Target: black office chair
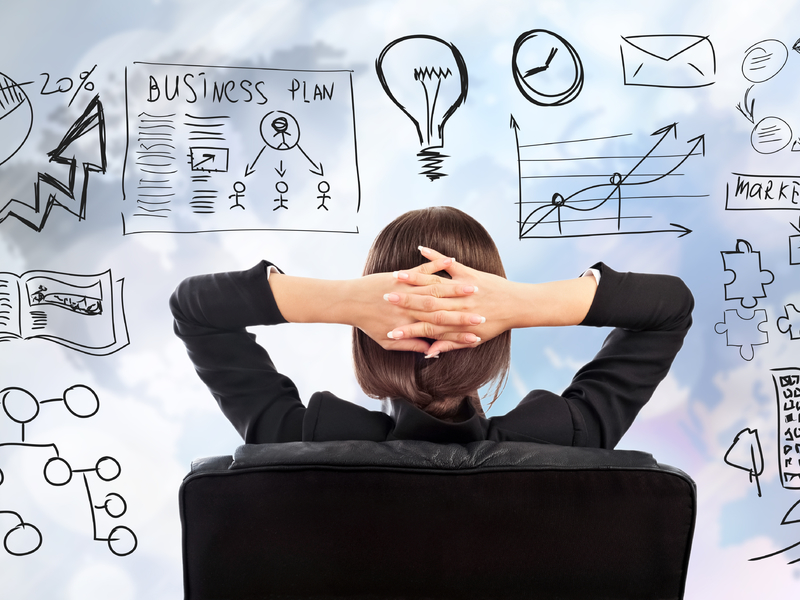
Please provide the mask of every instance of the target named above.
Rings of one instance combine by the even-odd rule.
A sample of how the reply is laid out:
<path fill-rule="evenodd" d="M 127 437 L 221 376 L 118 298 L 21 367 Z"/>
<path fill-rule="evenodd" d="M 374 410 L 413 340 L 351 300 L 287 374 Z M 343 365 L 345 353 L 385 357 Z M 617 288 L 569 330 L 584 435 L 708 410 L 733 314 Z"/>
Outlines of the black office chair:
<path fill-rule="evenodd" d="M 517 442 L 477 442 L 465 446 L 406 441 L 380 443 L 354 442 L 306 442 L 240 446 L 233 455 L 195 461 L 180 490 L 186 600 L 326 599 L 330 598 L 387 599 L 399 598 L 457 599 L 680 599 L 683 595 L 696 515 L 696 487 L 690 477 L 678 469 L 656 463 L 652 456 L 643 452 L 573 448 Z"/>

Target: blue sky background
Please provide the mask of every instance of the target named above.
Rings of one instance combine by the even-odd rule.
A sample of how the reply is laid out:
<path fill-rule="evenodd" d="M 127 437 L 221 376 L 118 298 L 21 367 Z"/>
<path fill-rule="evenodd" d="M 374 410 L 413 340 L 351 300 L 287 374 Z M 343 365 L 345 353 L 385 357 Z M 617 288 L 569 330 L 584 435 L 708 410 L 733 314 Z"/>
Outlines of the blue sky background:
<path fill-rule="evenodd" d="M 786 304 L 800 305 L 799 266 L 790 264 L 790 238 L 800 226 L 796 210 L 725 211 L 726 185 L 737 183 L 733 173 L 797 177 L 800 154 L 791 150 L 800 133 L 797 103 L 800 56 L 794 49 L 800 13 L 790 0 L 758 5 L 743 2 L 513 1 L 240 1 L 218 2 L 164 0 L 156 2 L 16 2 L 3 5 L 0 72 L 24 87 L 33 112 L 31 135 L 15 155 L 0 166 L 0 203 L 31 197 L 38 172 L 63 177 L 66 168 L 47 163 L 47 156 L 96 93 L 104 106 L 108 172 L 90 174 L 85 220 L 55 206 L 40 233 L 11 217 L 0 223 L 0 271 L 20 275 L 32 269 L 91 275 L 110 269 L 115 279 L 124 278 L 125 321 L 131 344 L 109 356 L 90 356 L 41 339 L 0 343 L 0 388 L 21 387 L 39 400 L 39 413 L 25 423 L 25 442 L 56 445 L 73 469 L 93 468 L 100 457 L 111 456 L 122 466 L 120 476 L 107 483 L 87 471 L 97 506 L 112 492 L 126 499 L 127 512 L 117 520 L 98 512 L 98 538 L 120 524 L 135 532 L 138 546 L 130 556 L 117 557 L 94 535 L 81 474 L 64 486 L 52 486 L 41 477 L 48 450 L 0 445 L 0 533 L 15 527 L 14 511 L 41 531 L 43 545 L 31 555 L 16 557 L 0 549 L 0 595 L 17 598 L 152 600 L 180 597 L 182 592 L 177 489 L 193 458 L 231 452 L 240 442 L 191 368 L 181 344 L 173 336 L 166 300 L 180 279 L 195 273 L 246 268 L 265 257 L 291 273 L 330 278 L 357 277 L 372 238 L 390 219 L 412 208 L 445 204 L 459 207 L 482 221 L 498 243 L 510 278 L 533 281 L 571 277 L 601 259 L 617 270 L 664 272 L 682 276 L 696 296 L 695 324 L 672 371 L 620 445 L 647 451 L 690 474 L 698 482 L 698 519 L 686 598 L 776 598 L 798 587 L 797 552 L 749 562 L 800 541 L 798 524 L 779 525 L 799 496 L 779 483 L 777 409 L 771 369 L 800 366 L 800 345 L 777 324 Z M 246 180 L 254 231 L 183 234 L 123 234 L 122 216 L 132 209 L 122 185 L 127 136 L 148 93 L 142 62 L 208 66 L 214 77 L 242 72 L 217 66 L 287 70 L 288 82 L 302 71 L 343 70 L 352 78 L 352 103 L 301 108 L 278 83 L 268 83 L 269 103 L 231 108 L 231 160 L 241 168 L 263 144 L 255 117 L 274 110 L 301 115 L 301 147 L 325 166 L 338 218 L 359 233 L 304 232 L 320 184 L 297 151 L 261 155 L 257 178 Z M 674 151 L 705 134 L 705 156 L 691 156 L 674 176 L 650 185 L 646 195 L 660 196 L 623 205 L 661 225 L 681 224 L 693 232 L 615 235 L 554 239 L 519 239 L 519 201 L 547 200 L 550 180 L 520 180 L 517 140 L 521 146 L 629 134 L 597 145 L 606 156 L 642 155 L 654 144 L 653 132 L 677 122 Z M 469 73 L 468 95 L 445 126 L 445 177 L 433 182 L 420 175 L 419 145 L 412 122 L 388 99 L 376 75 L 374 63 L 387 43 L 411 34 L 428 34 L 456 45 Z M 292 376 L 305 397 L 322 388 L 377 410 L 380 405 L 361 394 L 349 369 L 349 331 L 338 327 L 292 326 L 258 331 L 281 370 Z M 576 328 L 515 332 L 511 377 L 489 415 L 508 411 L 530 388 L 561 390 L 601 343 L 605 332 Z M 706 87 L 672 89 L 624 85 L 620 49 L 625 35 L 708 35 L 717 67 Z M 586 77 L 579 95 L 563 106 L 540 107 L 528 101 L 516 87 L 510 66 L 515 39 L 531 29 L 549 30 L 568 40 L 580 56 Z M 724 270 L 722 252 L 731 252 L 745 239 L 774 277 L 754 309 L 766 311 L 767 322 L 750 361 L 714 329 L 736 307 L 744 318 L 754 313 L 724 295 L 732 275 Z M 764 459 L 760 498 L 747 473 L 722 460 L 739 431 L 757 429 Z M 787 50 L 785 64 L 771 80 L 753 85 L 741 71 L 749 48 L 765 40 L 779 40 Z M 758 153 L 750 142 L 755 122 L 778 117 L 789 145 L 773 154 Z M 100 409 L 90 418 L 75 417 L 62 402 L 42 403 L 79 384 L 94 390 Z M 631 163 L 564 160 L 544 166 L 537 174 L 584 172 L 605 177 Z M 20 441 L 19 416 L 32 406 L 28 396 L 13 396 L 0 418 L 0 444 Z M 285 159 L 296 213 L 273 215 L 277 180 L 265 175 Z M 521 149 L 520 156 L 552 149 L 547 158 L 573 159 L 580 154 L 573 145 Z M 736 109 L 750 85 L 754 123 Z M 74 147 L 91 154 L 96 149 L 85 135 Z M 178 175 L 177 189 L 186 192 L 189 176 Z M 79 92 L 80 75 L 95 67 Z"/>

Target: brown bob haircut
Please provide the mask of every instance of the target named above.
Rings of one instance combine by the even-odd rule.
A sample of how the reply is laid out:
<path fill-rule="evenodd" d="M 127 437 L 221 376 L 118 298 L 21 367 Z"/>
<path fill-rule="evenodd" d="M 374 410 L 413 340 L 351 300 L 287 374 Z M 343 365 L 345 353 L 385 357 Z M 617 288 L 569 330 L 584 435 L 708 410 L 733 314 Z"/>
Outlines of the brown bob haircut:
<path fill-rule="evenodd" d="M 506 380 L 510 358 L 510 331 L 504 333 L 475 347 L 442 353 L 438 359 L 425 359 L 422 353 L 386 350 L 360 330 L 353 328 L 353 353 L 356 378 L 365 393 L 372 398 L 404 398 L 428 413 L 443 419 L 450 419 L 457 413 L 464 398 L 469 398 L 479 413 L 483 413 L 477 393 L 478 388 L 494 382 L 493 403 Z M 413 268 L 427 261 L 418 250 L 419 245 L 432 248 L 472 268 L 504 277 L 505 273 L 496 245 L 484 227 L 468 214 L 451 207 L 432 207 L 407 212 L 386 226 L 373 242 L 365 264 L 364 275 Z"/>

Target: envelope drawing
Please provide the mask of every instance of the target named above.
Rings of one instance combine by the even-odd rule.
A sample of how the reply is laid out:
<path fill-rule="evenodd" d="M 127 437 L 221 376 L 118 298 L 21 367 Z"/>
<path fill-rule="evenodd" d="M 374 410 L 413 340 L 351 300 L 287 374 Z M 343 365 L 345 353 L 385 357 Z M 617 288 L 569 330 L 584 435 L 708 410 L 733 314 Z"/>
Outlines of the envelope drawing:
<path fill-rule="evenodd" d="M 627 85 L 672 88 L 691 88 L 707 86 L 713 84 L 715 80 L 716 64 L 714 48 L 707 36 L 673 34 L 654 35 L 622 36 L 621 50 L 624 84 Z"/>

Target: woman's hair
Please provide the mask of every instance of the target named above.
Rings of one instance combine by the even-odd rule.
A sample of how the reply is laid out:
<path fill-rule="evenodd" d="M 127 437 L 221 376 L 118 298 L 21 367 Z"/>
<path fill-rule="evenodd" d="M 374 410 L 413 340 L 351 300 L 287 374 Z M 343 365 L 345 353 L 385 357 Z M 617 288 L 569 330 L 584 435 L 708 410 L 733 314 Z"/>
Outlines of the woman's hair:
<path fill-rule="evenodd" d="M 450 419 L 457 413 L 463 399 L 469 397 L 479 412 L 483 412 L 476 394 L 479 387 L 491 382 L 495 383 L 493 402 L 497 397 L 507 375 L 510 357 L 510 331 L 506 332 L 473 348 L 461 349 L 442 353 L 438 359 L 425 359 L 422 353 L 386 350 L 359 329 L 353 328 L 353 353 L 356 378 L 367 395 L 374 398 L 405 398 L 424 411 L 443 419 Z M 373 243 L 365 264 L 364 275 L 410 269 L 428 261 L 420 253 L 418 246 L 431 248 L 471 268 L 505 277 L 503 266 L 496 246 L 485 228 L 471 216 L 453 207 L 434 207 L 406 212 L 383 229 Z"/>

